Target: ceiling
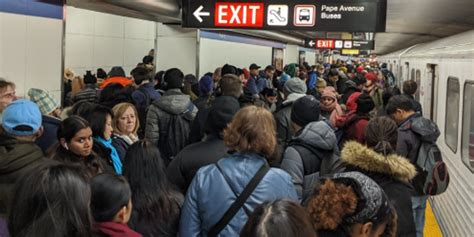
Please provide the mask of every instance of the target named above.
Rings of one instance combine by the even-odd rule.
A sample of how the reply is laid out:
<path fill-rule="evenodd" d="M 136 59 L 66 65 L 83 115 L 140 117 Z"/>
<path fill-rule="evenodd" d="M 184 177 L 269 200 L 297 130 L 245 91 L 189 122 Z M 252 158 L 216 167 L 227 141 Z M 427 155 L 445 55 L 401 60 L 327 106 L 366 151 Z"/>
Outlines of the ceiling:
<path fill-rule="evenodd" d="M 474 29 L 474 0 L 387 0 L 388 4 L 387 9 L 387 15 L 386 32 L 375 34 L 375 54 L 385 54 L 417 44 L 434 40 L 469 30 Z M 77 7 L 98 11 L 144 19 L 168 23 L 179 23 L 181 18 L 180 13 L 180 0 L 67 0 L 67 4 Z M 271 32 L 271 34 L 252 34 L 281 41 L 294 42 L 299 39 L 319 37 L 323 37 L 325 32 L 309 32 L 283 31 L 281 32 Z M 249 31 L 241 31 L 245 34 L 251 34 Z"/>

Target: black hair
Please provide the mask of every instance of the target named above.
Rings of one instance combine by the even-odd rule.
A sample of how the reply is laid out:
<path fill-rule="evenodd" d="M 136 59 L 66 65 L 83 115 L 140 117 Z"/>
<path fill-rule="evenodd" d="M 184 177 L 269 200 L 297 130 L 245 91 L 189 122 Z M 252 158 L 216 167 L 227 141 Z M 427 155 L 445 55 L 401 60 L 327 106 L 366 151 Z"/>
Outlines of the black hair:
<path fill-rule="evenodd" d="M 221 76 L 223 76 L 227 74 L 232 74 L 238 76 L 238 71 L 236 67 L 232 65 L 226 64 L 222 67 L 221 72 Z"/>
<path fill-rule="evenodd" d="M 101 68 L 98 68 L 96 74 L 97 78 L 104 79 L 106 79 L 107 78 L 107 74 L 105 70 Z"/>
<path fill-rule="evenodd" d="M 107 116 L 110 116 L 111 119 L 113 119 L 113 114 L 112 110 L 107 107 L 100 105 L 99 105 L 94 108 L 86 119 L 87 120 L 89 121 L 93 134 L 94 137 L 99 137 L 104 138 L 104 134 L 106 123 Z"/>
<path fill-rule="evenodd" d="M 145 64 L 149 64 L 153 63 L 154 59 L 154 57 L 149 55 L 145 56 L 144 56 L 142 60 L 143 63 Z"/>
<path fill-rule="evenodd" d="M 184 76 L 183 72 L 177 68 L 173 68 L 168 70 L 164 73 L 164 80 L 166 83 L 166 88 L 169 89 L 179 89 L 183 88 L 183 84 Z"/>
<path fill-rule="evenodd" d="M 387 89 L 383 91 L 382 96 L 383 105 L 385 105 L 386 106 L 391 97 L 395 96 L 394 95 L 392 92 L 392 90 Z"/>
<path fill-rule="evenodd" d="M 102 91 L 101 91 L 99 99 L 99 104 L 100 104 L 107 107 L 111 109 L 116 105 L 123 102 L 134 103 L 131 95 L 133 91 L 131 87 L 123 87 L 121 84 L 115 83 L 107 85 Z"/>
<path fill-rule="evenodd" d="M 78 165 L 85 170 L 83 171 L 87 177 L 92 177 L 99 173 L 103 171 L 103 165 L 100 160 L 96 158 L 94 154 L 92 154 L 85 158 L 78 155 L 66 149 L 58 143 L 56 146 L 52 147 L 49 155 L 52 159 L 60 161 L 64 163 Z M 61 122 L 58 128 L 57 132 L 57 136 L 58 142 L 62 137 L 66 142 L 70 142 L 73 137 L 81 130 L 90 127 L 89 123 L 85 119 L 81 117 L 76 115 L 72 115 L 66 119 Z"/>
<path fill-rule="evenodd" d="M 264 90 L 262 90 L 261 94 L 264 96 L 268 96 L 266 97 L 273 96 L 277 96 L 277 91 L 276 89 L 268 88 L 264 88 Z"/>
<path fill-rule="evenodd" d="M 357 107 L 356 113 L 360 115 L 364 115 L 367 114 L 375 108 L 375 104 L 371 96 L 367 95 L 369 94 L 361 93 L 363 94 L 360 94 L 356 101 Z"/>
<path fill-rule="evenodd" d="M 265 67 L 265 71 L 273 71 L 276 69 L 271 65 L 269 65 Z"/>
<path fill-rule="evenodd" d="M 269 236 L 276 237 L 317 237 L 316 233 L 313 227 L 308 214 L 300 205 L 288 200 L 279 200 L 272 202 L 266 202 L 256 207 L 254 211 L 243 228 L 240 234 L 241 237 L 265 237 Z"/>
<path fill-rule="evenodd" d="M 415 111 L 414 104 L 411 98 L 408 97 L 404 95 L 398 95 L 391 98 L 390 98 L 386 106 L 386 109 L 387 115 L 391 115 L 395 113 L 397 109 L 400 109 L 406 111 Z"/>
<path fill-rule="evenodd" d="M 151 81 L 152 78 L 149 70 L 143 67 L 135 67 L 131 72 L 131 74 L 134 80 L 136 85 L 139 85 L 143 83 L 141 82 L 147 81 Z"/>
<path fill-rule="evenodd" d="M 339 73 L 338 69 L 334 68 L 333 68 L 329 71 L 328 76 L 330 77 L 334 76 L 338 76 L 339 74 Z"/>
<path fill-rule="evenodd" d="M 91 236 L 91 229 L 92 223 L 89 206 L 90 198 L 90 188 L 83 175 L 82 170 L 76 167 L 51 161 L 48 165 L 41 165 L 37 168 L 33 169 L 19 180 L 14 192 L 14 198 L 11 204 L 11 211 L 8 218 L 8 229 L 12 237 L 47 236 L 61 237 L 65 236 L 80 237 L 86 237 Z"/>
<path fill-rule="evenodd" d="M 97 104 L 86 101 L 81 101 L 79 102 L 74 104 L 70 112 L 70 116 L 75 115 L 79 116 L 83 118 L 86 118 L 89 113 L 94 109 Z"/>
<path fill-rule="evenodd" d="M 94 76 L 90 70 L 87 70 L 85 76 L 84 74 L 83 82 L 86 84 L 93 84 L 97 83 L 97 79 L 95 75 Z"/>
<path fill-rule="evenodd" d="M 365 137 L 367 146 L 374 149 L 377 152 L 386 155 L 393 153 L 395 150 L 396 145 L 398 136 L 398 127 L 396 123 L 391 119 L 387 117 L 377 117 L 371 120 L 370 120 L 365 129 Z"/>
<path fill-rule="evenodd" d="M 127 206 L 131 198 L 131 190 L 129 185 L 126 179 L 122 176 L 114 174 L 105 173 L 99 175 L 95 177 L 90 181 L 91 193 L 91 204 L 90 204 L 92 215 L 96 222 L 105 222 L 112 221 L 117 213 L 125 206 Z"/>
<path fill-rule="evenodd" d="M 183 197 L 169 182 L 165 173 L 165 167 L 164 162 L 157 147 L 146 141 L 140 141 L 130 146 L 127 152 L 123 166 L 123 174 L 129 182 L 132 192 L 132 200 L 134 211 L 129 224 L 135 230 L 140 229 L 141 225 L 146 225 L 149 223 L 154 223 L 151 231 L 153 236 L 160 236 L 167 226 L 174 226 L 176 233 L 178 227 L 180 207 Z M 149 231 L 150 226 L 146 226 Z M 171 224 L 168 223 L 175 222 Z"/>
<path fill-rule="evenodd" d="M 154 79 L 156 83 L 155 88 L 156 89 L 160 89 L 164 90 L 165 89 L 164 84 L 165 84 L 164 81 L 164 76 L 163 78 L 165 71 L 161 70 L 163 71 L 159 71 L 155 74 Z"/>

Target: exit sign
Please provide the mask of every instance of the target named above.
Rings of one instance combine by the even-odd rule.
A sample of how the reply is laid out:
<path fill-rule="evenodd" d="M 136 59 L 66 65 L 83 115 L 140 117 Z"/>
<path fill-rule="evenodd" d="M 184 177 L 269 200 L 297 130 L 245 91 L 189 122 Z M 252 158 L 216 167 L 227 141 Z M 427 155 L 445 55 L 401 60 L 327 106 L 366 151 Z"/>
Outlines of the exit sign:
<path fill-rule="evenodd" d="M 264 3 L 239 3 L 221 2 L 217 2 L 215 5 L 214 25 L 220 27 L 263 27 L 264 18 Z"/>

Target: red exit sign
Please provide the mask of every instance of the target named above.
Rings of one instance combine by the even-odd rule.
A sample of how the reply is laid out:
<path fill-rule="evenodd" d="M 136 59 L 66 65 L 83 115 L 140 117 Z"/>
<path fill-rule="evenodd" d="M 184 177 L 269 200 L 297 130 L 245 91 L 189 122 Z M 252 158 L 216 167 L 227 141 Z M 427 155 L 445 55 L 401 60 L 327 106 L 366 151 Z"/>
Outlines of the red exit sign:
<path fill-rule="evenodd" d="M 264 20 L 264 3 L 250 3 L 228 2 L 216 2 L 215 7 L 215 26 L 220 27 L 257 27 L 262 28 Z"/>
<path fill-rule="evenodd" d="M 317 40 L 316 43 L 316 48 L 331 49 L 335 48 L 335 40 Z"/>

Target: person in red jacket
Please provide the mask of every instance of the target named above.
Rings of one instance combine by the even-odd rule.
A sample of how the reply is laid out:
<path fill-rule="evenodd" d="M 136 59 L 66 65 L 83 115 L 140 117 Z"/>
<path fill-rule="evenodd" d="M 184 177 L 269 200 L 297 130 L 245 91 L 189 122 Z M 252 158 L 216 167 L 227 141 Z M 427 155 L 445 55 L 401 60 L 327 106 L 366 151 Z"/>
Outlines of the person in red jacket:
<path fill-rule="evenodd" d="M 103 82 L 100 86 L 100 89 L 104 89 L 106 87 L 111 84 L 119 84 L 125 87 L 129 86 L 133 84 L 133 81 L 126 77 L 125 72 L 122 67 L 115 66 L 117 67 L 112 67 L 112 68 L 108 74 L 108 78 L 105 80 Z"/>
<path fill-rule="evenodd" d="M 142 237 L 142 235 L 129 228 L 127 224 L 130 218 L 132 211 L 132 204 L 131 199 L 132 193 L 129 184 L 123 176 L 108 173 L 104 173 L 93 178 L 90 183 L 91 189 L 91 201 L 90 205 L 92 214 L 96 222 L 94 225 L 93 231 L 97 236 L 112 237 Z"/>
<path fill-rule="evenodd" d="M 369 114 L 375 107 L 374 102 L 370 96 L 362 92 L 356 100 L 357 107 L 355 111 L 349 113 L 345 122 L 341 129 L 343 129 L 345 134 L 344 137 L 344 141 L 354 140 L 360 143 L 365 144 L 365 129 L 370 119 Z"/>

